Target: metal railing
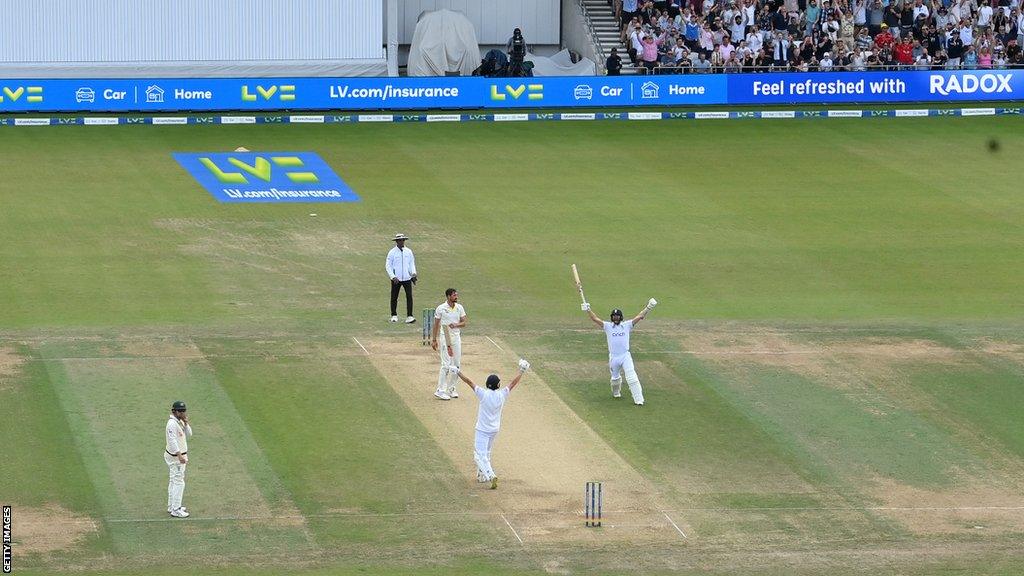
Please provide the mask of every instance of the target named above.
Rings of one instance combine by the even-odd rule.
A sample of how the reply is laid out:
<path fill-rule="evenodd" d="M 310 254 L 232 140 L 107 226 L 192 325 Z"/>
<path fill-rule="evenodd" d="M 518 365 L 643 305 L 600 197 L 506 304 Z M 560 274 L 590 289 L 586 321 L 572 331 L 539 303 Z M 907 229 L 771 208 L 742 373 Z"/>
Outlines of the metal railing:
<path fill-rule="evenodd" d="M 588 11 L 582 0 L 576 0 L 577 5 L 581 11 L 583 16 L 591 39 L 591 43 L 595 50 L 596 62 L 596 70 L 598 75 L 602 75 L 605 73 L 604 58 L 606 58 L 603 46 L 595 30 Z"/>

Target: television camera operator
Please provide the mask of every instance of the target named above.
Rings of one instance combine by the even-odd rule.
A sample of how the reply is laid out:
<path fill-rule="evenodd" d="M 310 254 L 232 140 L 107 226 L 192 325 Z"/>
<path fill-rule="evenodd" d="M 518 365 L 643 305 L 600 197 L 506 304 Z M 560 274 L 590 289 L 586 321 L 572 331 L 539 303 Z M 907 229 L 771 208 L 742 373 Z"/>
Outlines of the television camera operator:
<path fill-rule="evenodd" d="M 513 77 L 522 77 L 528 75 L 527 70 L 524 64 L 525 57 L 528 51 L 528 47 L 523 36 L 520 28 L 515 28 L 512 37 L 507 41 L 506 49 L 509 59 L 508 72 L 508 76 Z"/>

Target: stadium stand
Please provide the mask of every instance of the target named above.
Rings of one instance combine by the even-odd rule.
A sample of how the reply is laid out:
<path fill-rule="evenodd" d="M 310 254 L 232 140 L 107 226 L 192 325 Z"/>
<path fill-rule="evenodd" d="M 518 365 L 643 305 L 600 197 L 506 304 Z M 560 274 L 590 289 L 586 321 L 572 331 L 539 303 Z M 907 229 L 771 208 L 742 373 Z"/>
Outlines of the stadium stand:
<path fill-rule="evenodd" d="M 582 0 L 592 20 L 600 23 L 605 59 L 616 46 L 624 64 L 621 73 L 666 73 L 879 70 L 995 69 L 1024 66 L 1021 47 L 1024 43 L 1024 15 L 1017 0 L 662 0 Z M 608 26 L 615 21 L 618 38 Z"/>

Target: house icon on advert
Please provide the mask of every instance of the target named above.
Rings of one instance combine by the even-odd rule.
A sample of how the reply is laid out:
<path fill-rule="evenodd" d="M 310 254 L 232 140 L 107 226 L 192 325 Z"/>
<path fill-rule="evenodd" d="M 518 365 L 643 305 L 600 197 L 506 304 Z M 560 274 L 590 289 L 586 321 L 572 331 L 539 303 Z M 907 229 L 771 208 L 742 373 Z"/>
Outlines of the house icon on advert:
<path fill-rule="evenodd" d="M 164 90 L 158 86 L 152 85 L 146 89 L 145 94 L 147 103 L 164 103 Z"/>
<path fill-rule="evenodd" d="M 657 99 L 659 96 L 659 86 L 652 81 L 648 81 L 641 85 L 641 97 L 644 99 Z"/>

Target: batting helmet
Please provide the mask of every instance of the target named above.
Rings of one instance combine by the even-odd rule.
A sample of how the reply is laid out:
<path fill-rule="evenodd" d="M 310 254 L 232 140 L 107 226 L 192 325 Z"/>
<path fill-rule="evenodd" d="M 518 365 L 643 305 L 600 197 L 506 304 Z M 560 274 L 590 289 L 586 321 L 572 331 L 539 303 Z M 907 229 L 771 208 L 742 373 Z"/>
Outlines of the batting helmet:
<path fill-rule="evenodd" d="M 186 405 L 184 401 L 177 400 L 172 403 L 172 411 L 186 411 Z"/>
<path fill-rule="evenodd" d="M 612 310 L 610 315 L 613 321 L 615 316 L 619 316 L 620 320 L 624 317 L 623 313 L 621 309 L 616 308 Z"/>
<path fill-rule="evenodd" d="M 487 377 L 486 384 L 487 388 L 493 390 L 499 389 L 500 379 L 496 374 L 492 374 Z"/>

